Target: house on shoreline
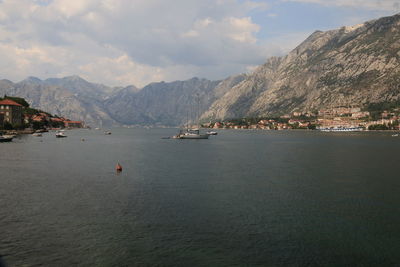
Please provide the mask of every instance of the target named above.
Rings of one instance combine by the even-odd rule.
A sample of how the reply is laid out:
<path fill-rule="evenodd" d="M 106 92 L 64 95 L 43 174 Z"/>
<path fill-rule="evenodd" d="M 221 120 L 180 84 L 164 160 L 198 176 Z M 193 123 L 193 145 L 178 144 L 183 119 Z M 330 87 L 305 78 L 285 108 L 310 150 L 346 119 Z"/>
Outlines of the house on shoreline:
<path fill-rule="evenodd" d="M 5 100 L 0 100 L 0 112 L 3 116 L 0 116 L 0 120 L 2 117 L 2 123 L 0 123 L 0 125 L 4 125 L 5 121 L 13 125 L 19 125 L 23 123 L 23 106 L 20 104 L 12 100 L 8 99 L 3 99 Z"/>

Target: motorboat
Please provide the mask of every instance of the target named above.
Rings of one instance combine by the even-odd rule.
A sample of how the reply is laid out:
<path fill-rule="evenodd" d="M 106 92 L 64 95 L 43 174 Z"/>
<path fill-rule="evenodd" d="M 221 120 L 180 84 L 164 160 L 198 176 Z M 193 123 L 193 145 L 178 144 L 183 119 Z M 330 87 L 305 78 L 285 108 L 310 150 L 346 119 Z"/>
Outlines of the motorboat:
<path fill-rule="evenodd" d="M 209 135 L 216 135 L 219 133 L 215 131 L 207 131 L 206 133 Z"/>
<path fill-rule="evenodd" d="M 57 132 L 56 134 L 56 138 L 63 138 L 68 137 L 63 133 L 65 132 Z"/>
<path fill-rule="evenodd" d="M 11 142 L 13 140 L 14 136 L 8 135 L 0 135 L 0 142 Z"/>

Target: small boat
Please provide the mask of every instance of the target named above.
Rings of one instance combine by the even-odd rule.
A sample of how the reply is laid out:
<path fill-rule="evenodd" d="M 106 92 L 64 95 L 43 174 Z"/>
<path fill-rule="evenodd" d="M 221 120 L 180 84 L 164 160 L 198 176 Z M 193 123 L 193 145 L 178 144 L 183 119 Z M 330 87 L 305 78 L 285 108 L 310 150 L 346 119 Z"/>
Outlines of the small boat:
<path fill-rule="evenodd" d="M 121 172 L 122 171 L 122 167 L 118 162 L 115 168 L 117 172 Z"/>
<path fill-rule="evenodd" d="M 219 133 L 215 131 L 207 131 L 206 133 L 209 135 L 216 135 Z"/>
<path fill-rule="evenodd" d="M 5 135 L 0 135 L 0 142 L 10 142 L 12 141 L 14 137 L 13 136 Z"/>
<path fill-rule="evenodd" d="M 109 135 L 113 134 L 109 131 L 105 131 L 105 133 L 104 131 L 105 135 Z"/>
<path fill-rule="evenodd" d="M 63 138 L 68 137 L 62 132 L 57 132 L 56 134 L 56 138 Z"/>
<path fill-rule="evenodd" d="M 392 137 L 398 137 L 400 135 L 398 134 L 393 134 Z"/>
<path fill-rule="evenodd" d="M 42 137 L 42 133 L 40 132 L 36 132 L 31 135 L 37 137 Z"/>

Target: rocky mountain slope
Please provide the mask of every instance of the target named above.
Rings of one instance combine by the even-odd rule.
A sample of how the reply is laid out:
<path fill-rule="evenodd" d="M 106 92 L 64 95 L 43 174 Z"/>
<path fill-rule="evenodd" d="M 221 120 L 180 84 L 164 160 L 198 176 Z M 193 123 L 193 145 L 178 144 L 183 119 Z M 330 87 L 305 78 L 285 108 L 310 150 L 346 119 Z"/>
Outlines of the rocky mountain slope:
<path fill-rule="evenodd" d="M 177 126 L 191 121 L 195 121 L 197 117 L 210 107 L 213 102 L 246 77 L 246 75 L 237 75 L 222 81 L 211 81 L 204 79 L 195 78 L 185 81 L 177 81 L 169 83 L 162 82 L 149 84 L 140 90 L 133 85 L 126 87 L 109 87 L 99 84 L 91 83 L 77 76 L 73 76 L 62 78 L 51 78 L 46 80 L 30 77 L 20 82 L 16 83 L 6 80 L 0 80 L 0 95 L 19 96 L 25 98 L 32 107 L 38 108 L 54 114 L 67 117 L 73 120 L 85 121 L 89 125 L 95 126 L 138 125 L 160 125 Z"/>
<path fill-rule="evenodd" d="M 295 111 L 312 111 L 327 107 L 354 105 L 359 106 L 369 102 L 380 102 L 397 100 L 400 96 L 400 14 L 383 18 L 352 27 L 344 27 L 326 32 L 316 31 L 301 44 L 286 56 L 279 58 L 271 58 L 243 81 L 230 90 L 213 104 L 208 111 L 203 114 L 203 119 L 222 119 L 240 117 L 278 115 Z"/>
<path fill-rule="evenodd" d="M 222 95 L 223 95 L 233 86 L 244 79 L 245 75 L 240 75 L 231 77 L 224 81 L 211 81 L 204 79 L 195 78 L 185 81 L 177 81 L 169 83 L 162 82 L 149 84 L 137 92 L 129 90 L 122 90 L 104 102 L 109 114 L 117 121 L 124 124 L 166 125 L 175 126 L 184 124 L 189 121 L 193 122 L 214 102 Z"/>
<path fill-rule="evenodd" d="M 20 82 L 16 83 L 6 80 L 0 80 L 0 95 L 18 96 L 26 99 L 32 107 L 41 109 L 55 115 L 64 116 L 73 120 L 85 121 L 89 125 L 111 125 L 115 123 L 105 111 L 103 103 L 107 93 L 113 90 L 102 85 L 98 85 L 92 84 L 76 76 L 59 79 L 54 78 L 43 81 L 34 77 L 30 77 Z"/>

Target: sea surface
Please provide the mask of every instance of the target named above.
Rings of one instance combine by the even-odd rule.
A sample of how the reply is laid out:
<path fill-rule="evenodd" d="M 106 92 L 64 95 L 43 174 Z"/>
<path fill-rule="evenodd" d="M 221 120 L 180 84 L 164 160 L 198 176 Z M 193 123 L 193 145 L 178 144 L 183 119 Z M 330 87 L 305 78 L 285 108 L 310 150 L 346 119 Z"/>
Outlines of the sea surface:
<path fill-rule="evenodd" d="M 112 135 L 106 135 L 100 130 L 66 130 L 67 138 L 55 139 L 55 132 L 45 133 L 43 137 L 23 136 L 10 143 L 0 143 L 0 255 L 6 266 L 302 266 L 400 266 L 400 137 L 392 137 L 390 133 L 324 133 L 313 131 L 274 131 L 220 130 L 218 136 L 211 136 L 209 140 L 178 140 L 161 138 L 177 133 L 177 129 L 112 129 Z M 113 170 L 118 161 L 124 168 L 119 175 Z"/>

